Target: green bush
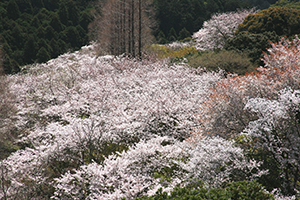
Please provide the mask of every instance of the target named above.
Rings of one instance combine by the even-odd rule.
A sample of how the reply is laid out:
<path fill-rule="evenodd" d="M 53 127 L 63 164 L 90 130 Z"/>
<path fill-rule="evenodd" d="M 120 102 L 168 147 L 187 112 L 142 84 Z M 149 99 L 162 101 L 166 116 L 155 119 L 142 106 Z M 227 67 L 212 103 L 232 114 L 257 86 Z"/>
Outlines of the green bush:
<path fill-rule="evenodd" d="M 271 5 L 271 7 L 284 7 L 293 8 L 300 9 L 300 2 L 296 0 L 280 0 L 275 3 L 276 4 Z"/>
<path fill-rule="evenodd" d="M 244 31 L 248 31 L 250 33 L 256 33 L 254 34 L 263 33 L 269 31 L 275 31 L 277 35 L 284 36 L 292 36 L 300 33 L 300 25 L 299 27 L 300 19 L 300 9 L 296 9 L 284 7 L 271 7 L 261 11 L 255 14 L 251 14 L 245 18 L 244 22 L 238 26 L 237 34 Z"/>
<path fill-rule="evenodd" d="M 180 48 L 173 48 L 162 45 L 155 44 L 147 47 L 146 50 L 149 54 L 154 54 L 156 57 L 161 58 L 180 58 L 184 57 L 188 55 L 193 55 L 197 53 L 197 49 L 196 51 L 195 47 L 190 47 L 188 46 Z"/>
<path fill-rule="evenodd" d="M 241 135 L 236 138 L 235 139 L 236 144 L 245 150 L 244 152 L 249 159 L 253 159 L 257 161 L 261 162 L 261 164 L 260 168 L 268 170 L 268 173 L 263 175 L 256 180 L 265 187 L 268 191 L 272 191 L 274 188 L 278 188 L 282 190 L 283 177 L 279 174 L 281 174 L 280 169 L 280 163 L 278 163 L 271 152 L 268 151 L 262 146 L 257 145 L 256 143 L 258 139 L 254 138 L 250 140 L 244 135 Z"/>
<path fill-rule="evenodd" d="M 256 33 L 242 32 L 241 32 L 235 35 L 235 37 L 229 38 L 226 42 L 224 46 L 224 49 L 228 50 L 232 50 L 245 53 L 249 57 L 251 58 L 251 62 L 258 66 L 262 65 L 263 63 L 260 58 L 263 58 L 263 52 L 267 52 L 267 48 L 271 48 L 271 46 L 270 42 L 277 42 L 280 40 L 280 36 L 279 36 L 273 31 L 271 32 L 267 32 L 255 34 Z"/>
<path fill-rule="evenodd" d="M 190 200 L 203 200 L 208 199 L 229 200 L 227 199 L 234 200 L 241 200 L 239 199 L 248 200 L 252 200 L 256 199 L 263 200 L 271 200 L 275 197 L 271 194 L 266 192 L 260 184 L 254 181 L 249 182 L 243 181 L 239 182 L 234 182 L 227 184 L 226 188 L 220 188 L 208 189 L 201 187 L 196 189 L 182 188 L 178 187 L 173 190 L 169 196 L 166 192 L 162 192 L 161 188 L 154 196 L 150 197 L 146 196 L 135 199 L 138 200 L 185 200 L 183 199 Z"/>
<path fill-rule="evenodd" d="M 245 74 L 245 73 L 254 71 L 256 67 L 252 64 L 250 60 L 245 53 L 239 53 L 234 51 L 230 51 L 222 50 L 221 51 L 209 52 L 211 51 L 192 55 L 187 57 L 188 61 L 188 63 L 191 67 L 198 68 L 196 67 L 206 68 L 206 70 L 211 71 L 216 71 L 220 69 L 222 69 L 229 73 Z"/>

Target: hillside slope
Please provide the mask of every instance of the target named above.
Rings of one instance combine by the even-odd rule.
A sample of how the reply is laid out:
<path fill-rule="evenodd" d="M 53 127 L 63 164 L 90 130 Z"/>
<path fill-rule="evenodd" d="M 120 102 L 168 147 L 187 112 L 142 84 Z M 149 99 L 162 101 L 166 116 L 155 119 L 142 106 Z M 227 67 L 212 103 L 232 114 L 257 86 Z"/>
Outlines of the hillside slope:
<path fill-rule="evenodd" d="M 88 43 L 88 39 L 87 35 L 88 29 L 88 24 L 92 21 L 92 17 L 89 11 L 91 8 L 88 3 L 93 1 L 92 0 L 88 1 L 72 0 L 62 1 L 63 0 L 53 1 L 44 0 L 38 1 L 34 1 L 4 0 L 0 2 L 0 32 L 2 48 L 5 55 L 4 66 L 5 73 L 15 73 L 19 71 L 19 66 L 36 62 L 44 62 L 70 50 L 75 50 Z"/>

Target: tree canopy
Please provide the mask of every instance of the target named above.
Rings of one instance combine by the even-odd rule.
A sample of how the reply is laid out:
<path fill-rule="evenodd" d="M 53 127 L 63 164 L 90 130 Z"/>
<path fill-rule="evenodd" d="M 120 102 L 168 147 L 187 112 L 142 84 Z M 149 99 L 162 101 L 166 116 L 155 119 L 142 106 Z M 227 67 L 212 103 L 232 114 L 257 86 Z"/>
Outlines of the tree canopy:
<path fill-rule="evenodd" d="M 276 187 L 285 195 L 296 195 L 300 189 L 300 57 L 300 39 L 296 35 L 291 40 L 284 38 L 265 47 L 270 38 L 279 39 L 276 30 L 260 33 L 252 33 L 247 30 L 235 33 L 236 28 L 250 12 L 245 9 L 231 12 L 213 14 L 205 23 L 193 40 L 186 43 L 176 42 L 166 45 L 153 45 L 154 49 L 166 56 L 162 59 L 149 53 L 146 59 L 134 59 L 120 54 L 125 51 L 118 51 L 112 55 L 100 56 L 95 42 L 85 46 L 78 51 L 66 53 L 45 63 L 24 66 L 21 72 L 7 76 L 0 76 L 0 199 L 71 199 L 151 199 L 193 198 L 236 199 L 273 199 Z M 6 16 L 7 8 L 1 26 L 3 33 L 3 65 L 10 64 L 12 73 L 23 62 L 45 62 L 61 50 L 77 49 L 77 44 L 87 37 L 84 25 L 95 10 L 87 11 L 78 18 L 81 4 L 74 1 L 35 1 L 36 7 L 21 4 L 16 0 L 10 0 L 5 3 L 20 17 Z M 102 15 L 108 22 L 108 39 L 116 41 L 114 49 L 137 50 L 141 40 L 133 42 L 129 38 L 139 37 L 141 12 L 135 10 L 142 1 L 126 0 L 108 0 Z M 178 32 L 174 26 L 166 33 L 159 31 L 160 39 L 175 40 L 190 33 L 186 27 Z M 258 56 L 261 48 L 268 48 L 263 54 L 262 65 L 252 72 L 253 67 L 244 53 Z M 192 67 L 185 56 L 200 56 L 199 65 L 207 69 Z M 202 42 L 202 38 L 207 38 L 197 52 L 195 42 Z M 122 9 L 127 3 L 132 3 L 128 9 Z M 123 33 L 130 35 L 121 39 Z M 172 54 L 174 59 L 165 59 Z M 32 28 L 25 31 L 23 26 Z"/>
<path fill-rule="evenodd" d="M 162 31 L 167 38 L 165 39 L 169 40 L 170 38 L 174 39 L 185 39 L 183 38 L 178 38 L 179 33 L 186 30 L 191 34 L 197 31 L 201 28 L 203 23 L 211 17 L 211 15 L 217 12 L 221 13 L 223 12 L 234 11 L 238 8 L 244 8 L 250 6 L 249 4 L 240 0 L 233 0 L 229 1 L 223 0 L 213 0 L 209 1 L 199 0 L 188 0 L 174 1 L 158 0 L 154 0 L 155 8 L 156 6 L 157 13 L 156 13 L 159 25 L 158 31 L 155 34 L 155 36 L 161 35 L 160 31 Z"/>
<path fill-rule="evenodd" d="M 292 36 L 300 33 L 300 25 L 299 27 L 300 19 L 300 9 L 297 9 L 285 7 L 271 7 L 261 11 L 255 14 L 252 14 L 245 18 L 244 23 L 240 24 L 238 28 L 237 33 L 244 31 L 257 34 L 262 33 L 269 31 L 275 31 L 277 35 L 284 36 Z"/>
<path fill-rule="evenodd" d="M 299 134 L 300 72 L 299 49 L 300 40 L 296 37 L 293 43 L 284 38 L 279 44 L 274 43 L 264 58 L 265 67 L 259 67 L 258 71 L 239 76 L 235 74 L 229 74 L 225 77 L 223 71 L 211 72 L 186 67 L 184 63 L 171 63 L 164 59 L 138 60 L 120 56 L 95 56 L 95 45 L 84 46 L 80 51 L 65 54 L 45 64 L 38 64 L 26 67 L 22 73 L 7 76 L 9 96 L 6 92 L 0 93 L 2 99 L 0 107 L 13 118 L 0 117 L 1 133 L 12 127 L 13 133 L 20 132 L 18 141 L 19 148 L 0 161 L 0 199 L 112 199 L 117 200 L 123 198 L 133 199 L 138 197 L 155 195 L 156 191 L 170 192 L 178 186 L 196 188 L 202 183 L 212 191 L 203 191 L 203 195 L 222 196 L 222 190 L 232 183 L 229 194 L 224 194 L 227 199 L 231 196 L 254 199 L 256 195 L 273 198 L 269 192 L 278 187 L 286 195 L 294 195 L 300 188 L 299 179 L 300 161 L 299 157 L 300 141 Z M 252 179 L 264 184 L 268 191 L 262 191 L 259 184 L 248 184 Z M 18 110 L 15 114 L 5 105 L 6 101 Z M 255 190 L 251 194 L 247 193 L 251 188 Z M 8 101 L 10 95 L 15 98 Z M 3 139 L 7 135 L 0 135 Z"/>
<path fill-rule="evenodd" d="M 88 25 L 92 22 L 99 7 L 95 4 L 96 0 L 57 0 L 53 1 L 47 0 L 40 0 L 36 1 L 30 0 L 25 1 L 15 0 L 4 0 L 0 2 L 0 34 L 3 45 L 4 59 L 4 69 L 5 73 L 15 73 L 20 70 L 20 66 L 42 61 L 36 56 L 43 46 L 50 58 L 54 58 L 63 53 L 78 49 L 83 45 L 87 44 L 93 38 L 94 33 L 88 31 Z M 151 32 L 156 38 L 157 42 L 162 43 L 166 43 L 176 40 L 182 40 L 189 37 L 201 28 L 204 22 L 210 18 L 212 14 L 217 12 L 221 13 L 229 11 L 233 11 L 239 8 L 258 6 L 258 8 L 264 8 L 269 5 L 276 2 L 276 0 L 266 0 L 261 7 L 262 1 L 244 0 L 213 0 L 209 1 L 201 0 L 184 0 L 180 1 L 154 0 L 155 16 L 151 16 L 151 20 L 155 19 L 157 22 L 157 26 L 153 26 Z M 49 45 L 46 46 L 39 40 L 44 40 Z M 33 50 L 27 53 L 28 48 Z M 282 1 L 277 5 L 283 5 Z M 146 38 L 144 34 L 141 38 Z M 104 0 L 96 2 L 105 2 Z M 144 4 L 148 4 L 147 0 Z"/>
<path fill-rule="evenodd" d="M 298 0 L 280 0 L 278 1 L 274 4 L 271 5 L 271 7 L 284 7 L 293 8 L 300 9 L 300 1 Z"/>
<path fill-rule="evenodd" d="M 88 25 L 92 20 L 92 15 L 87 11 L 91 9 L 88 2 L 92 2 L 92 0 L 88 1 L 72 0 L 56 0 L 54 1 L 44 0 L 34 1 L 4 0 L 0 2 L 0 34 L 2 42 L 4 46 L 4 69 L 5 73 L 15 73 L 19 71 L 21 65 L 30 64 L 34 62 L 45 62 L 52 58 L 54 58 L 68 50 L 74 50 L 78 49 L 89 42 L 87 37 L 88 29 Z M 58 45 L 52 41 L 52 39 L 59 41 L 63 41 Z"/>

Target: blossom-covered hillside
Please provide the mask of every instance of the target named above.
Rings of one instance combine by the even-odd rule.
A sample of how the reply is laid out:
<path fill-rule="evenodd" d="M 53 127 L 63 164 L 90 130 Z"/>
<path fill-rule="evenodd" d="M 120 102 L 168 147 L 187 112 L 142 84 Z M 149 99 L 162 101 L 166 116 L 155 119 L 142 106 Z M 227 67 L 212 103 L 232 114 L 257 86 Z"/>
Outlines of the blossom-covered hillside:
<path fill-rule="evenodd" d="M 25 178 L 37 184 L 49 184 L 48 176 L 56 177 L 70 169 L 78 169 L 81 165 L 93 162 L 102 163 L 104 158 L 112 152 L 125 149 L 140 141 L 145 141 L 160 136 L 166 136 L 173 137 L 181 141 L 190 136 L 192 131 L 199 126 L 199 106 L 207 97 L 207 93 L 212 84 L 221 79 L 223 73 L 205 73 L 190 69 L 183 65 L 169 66 L 167 60 L 154 61 L 146 60 L 141 62 L 125 58 L 106 56 L 97 58 L 92 45 L 83 48 L 77 52 L 63 55 L 45 64 L 39 64 L 25 68 L 21 74 L 11 76 L 11 90 L 15 95 L 19 118 L 17 128 L 23 130 L 24 134 L 20 142 L 25 144 L 26 148 L 18 151 L 13 154 L 2 163 L 9 172 L 8 177 L 20 177 L 9 186 L 7 193 L 12 194 L 23 188 L 26 194 L 28 186 L 20 181 Z M 64 165 L 57 169 L 57 163 Z"/>
<path fill-rule="evenodd" d="M 148 58 L 141 61 L 125 57 L 97 56 L 94 45 L 86 46 L 77 52 L 65 54 L 44 64 L 38 64 L 24 67 L 21 73 L 9 76 L 10 90 L 15 99 L 16 113 L 15 128 L 22 134 L 17 142 L 21 148 L 0 162 L 1 172 L 0 199 L 107 199 L 134 198 L 145 195 L 153 195 L 160 187 L 165 191 L 171 191 L 177 186 L 187 186 L 201 182 L 207 187 L 219 187 L 231 181 L 246 180 L 268 180 L 274 176 L 275 171 L 281 176 L 282 185 L 276 185 L 287 194 L 294 194 L 293 189 L 299 189 L 299 124 L 300 42 L 297 37 L 293 43 L 286 41 L 274 45 L 265 56 L 265 67 L 259 68 L 259 72 L 243 76 L 229 75 L 225 78 L 223 72 L 209 72 L 193 69 L 183 63 L 170 64 L 169 59 L 159 60 Z M 268 163 L 270 159 L 277 164 L 275 170 Z M 256 156 L 257 151 L 265 155 L 269 160 Z"/>

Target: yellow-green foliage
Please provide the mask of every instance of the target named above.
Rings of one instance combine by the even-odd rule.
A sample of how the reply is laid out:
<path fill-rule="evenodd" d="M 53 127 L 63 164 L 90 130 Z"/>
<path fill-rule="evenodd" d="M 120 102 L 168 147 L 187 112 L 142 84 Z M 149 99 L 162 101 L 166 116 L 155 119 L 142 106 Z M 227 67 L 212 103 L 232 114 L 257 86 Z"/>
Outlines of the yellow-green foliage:
<path fill-rule="evenodd" d="M 183 57 L 187 55 L 194 54 L 198 52 L 195 48 L 196 47 L 188 47 L 178 48 L 174 49 L 166 46 L 164 45 L 155 44 L 150 46 L 147 49 L 149 53 L 154 54 L 159 58 L 179 58 Z"/>
<path fill-rule="evenodd" d="M 250 33 L 263 33 L 269 31 L 275 31 L 277 35 L 284 36 L 292 36 L 300 33 L 300 25 L 299 27 L 300 19 L 300 9 L 296 9 L 284 7 L 271 7 L 261 11 L 255 14 L 251 14 L 245 18 L 244 23 L 240 24 L 238 28 L 237 33 L 244 31 L 248 31 Z"/>
<path fill-rule="evenodd" d="M 221 69 L 231 73 L 243 74 L 254 71 L 257 67 L 252 63 L 250 62 L 250 58 L 245 54 L 232 51 L 228 51 L 224 50 L 217 52 L 207 51 L 209 52 L 198 52 L 194 47 L 172 48 L 162 45 L 155 44 L 148 47 L 147 49 L 148 53 L 156 55 L 157 58 L 170 58 L 172 62 L 176 62 L 182 60 L 182 58 L 187 58 L 188 64 L 192 67 L 196 68 L 200 67 L 205 68 L 210 71 L 217 71 Z"/>
<path fill-rule="evenodd" d="M 223 50 L 216 52 L 211 51 L 205 52 L 200 53 L 202 54 L 196 54 L 187 57 L 188 61 L 188 64 L 192 67 L 197 68 L 199 67 L 204 68 L 209 71 L 217 71 L 220 69 L 222 69 L 230 73 L 245 74 L 245 73 L 254 71 L 256 68 L 253 63 L 251 63 L 250 59 L 246 54 L 242 53 L 238 53 L 234 51 L 230 51 Z"/>
<path fill-rule="evenodd" d="M 289 0 L 279 0 L 274 4 L 270 6 L 273 7 L 284 7 L 293 8 L 300 9 L 300 2 L 297 2 Z"/>

